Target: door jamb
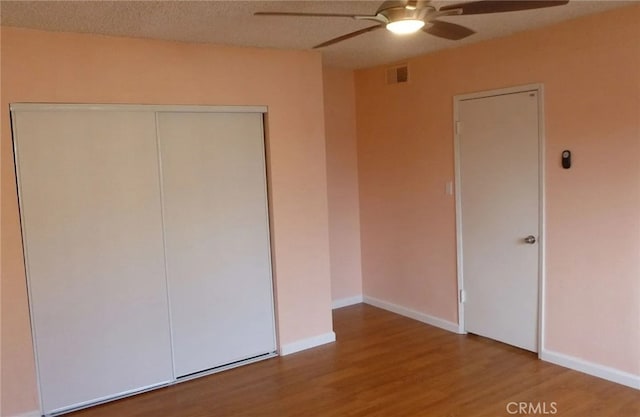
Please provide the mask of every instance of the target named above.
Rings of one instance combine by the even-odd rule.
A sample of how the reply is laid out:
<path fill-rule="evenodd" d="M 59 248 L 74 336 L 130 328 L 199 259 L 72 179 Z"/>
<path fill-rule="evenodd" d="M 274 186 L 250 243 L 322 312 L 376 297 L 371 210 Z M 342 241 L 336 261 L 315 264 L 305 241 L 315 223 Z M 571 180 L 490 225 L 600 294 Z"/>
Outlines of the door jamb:
<path fill-rule="evenodd" d="M 455 202 L 456 236 L 457 297 L 458 303 L 458 333 L 466 335 L 463 297 L 464 283 L 463 271 L 462 230 L 461 184 L 459 131 L 458 127 L 460 102 L 465 100 L 533 91 L 538 93 L 538 181 L 539 185 L 538 254 L 538 326 L 537 351 L 539 358 L 544 349 L 545 323 L 546 264 L 545 259 L 546 250 L 545 245 L 546 226 L 545 197 L 545 158 L 544 87 L 542 83 L 529 84 L 499 89 L 489 90 L 457 95 L 453 97 L 454 162 L 455 172 Z"/>

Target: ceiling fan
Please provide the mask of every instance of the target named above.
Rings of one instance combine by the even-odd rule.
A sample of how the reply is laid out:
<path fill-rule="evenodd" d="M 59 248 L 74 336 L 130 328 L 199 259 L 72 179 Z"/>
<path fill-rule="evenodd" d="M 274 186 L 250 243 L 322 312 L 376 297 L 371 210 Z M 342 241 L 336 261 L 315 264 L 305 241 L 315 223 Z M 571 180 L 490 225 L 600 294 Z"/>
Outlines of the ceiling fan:
<path fill-rule="evenodd" d="M 429 34 L 449 40 L 459 40 L 467 37 L 475 33 L 472 29 L 453 23 L 437 20 L 437 18 L 447 16 L 485 14 L 535 9 L 568 4 L 569 0 L 484 0 L 467 2 L 444 6 L 438 9 L 430 4 L 431 0 L 406 0 L 404 1 L 384 1 L 374 15 L 364 15 L 333 13 L 265 12 L 257 12 L 253 15 L 264 16 L 318 17 L 339 17 L 375 21 L 375 25 L 346 34 L 314 46 L 313 49 L 324 47 L 385 27 L 396 34 L 407 34 L 416 32 L 420 30 Z"/>

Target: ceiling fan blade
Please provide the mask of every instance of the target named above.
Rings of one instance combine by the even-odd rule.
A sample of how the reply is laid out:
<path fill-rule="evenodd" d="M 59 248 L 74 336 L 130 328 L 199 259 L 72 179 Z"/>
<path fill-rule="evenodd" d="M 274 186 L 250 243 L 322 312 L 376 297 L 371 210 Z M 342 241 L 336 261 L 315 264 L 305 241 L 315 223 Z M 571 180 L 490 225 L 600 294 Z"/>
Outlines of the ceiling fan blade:
<path fill-rule="evenodd" d="M 467 37 L 477 32 L 474 31 L 466 27 L 456 24 L 448 22 L 442 21 L 433 20 L 426 26 L 422 30 L 425 32 L 435 36 L 451 40 L 459 40 Z"/>
<path fill-rule="evenodd" d="M 380 24 L 349 33 L 322 43 L 313 47 L 315 49 L 331 45 L 357 36 L 384 27 L 384 25 Z"/>
<path fill-rule="evenodd" d="M 257 16 L 282 16 L 305 17 L 344 17 L 357 19 L 376 18 L 376 16 L 356 15 L 352 14 L 330 13 L 309 13 L 287 12 L 255 12 L 254 15 Z"/>
<path fill-rule="evenodd" d="M 445 11 L 458 9 L 462 10 L 462 15 L 485 14 L 535 9 L 549 7 L 560 6 L 569 3 L 569 0 L 503 0 L 481 0 L 444 6 L 440 8 L 440 11 Z"/>

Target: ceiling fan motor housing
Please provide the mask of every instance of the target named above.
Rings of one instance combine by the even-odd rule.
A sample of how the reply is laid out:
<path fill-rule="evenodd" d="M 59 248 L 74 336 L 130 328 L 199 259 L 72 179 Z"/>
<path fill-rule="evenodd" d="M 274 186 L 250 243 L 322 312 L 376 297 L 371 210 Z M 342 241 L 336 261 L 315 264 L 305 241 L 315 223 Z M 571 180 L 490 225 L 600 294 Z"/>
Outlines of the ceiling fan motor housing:
<path fill-rule="evenodd" d="M 385 21 L 385 23 L 389 23 L 404 20 L 418 20 L 425 21 L 425 16 L 436 11 L 436 9 L 432 6 L 426 4 L 429 3 L 420 1 L 416 2 L 386 1 L 380 7 L 376 13 L 377 16 L 381 16 Z"/>

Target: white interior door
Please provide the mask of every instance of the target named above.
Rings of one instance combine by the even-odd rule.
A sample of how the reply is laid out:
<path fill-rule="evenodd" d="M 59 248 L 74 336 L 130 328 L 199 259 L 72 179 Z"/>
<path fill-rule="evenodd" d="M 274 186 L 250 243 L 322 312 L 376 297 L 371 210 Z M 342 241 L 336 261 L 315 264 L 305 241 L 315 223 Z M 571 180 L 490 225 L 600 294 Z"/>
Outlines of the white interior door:
<path fill-rule="evenodd" d="M 158 113 L 158 127 L 163 177 L 163 200 L 168 278 L 169 283 L 175 372 L 178 377 L 275 351 L 273 307 L 262 115 L 257 113 Z"/>
<path fill-rule="evenodd" d="M 538 320 L 539 264 L 539 243 L 532 241 L 539 239 L 539 136 L 538 91 L 526 91 L 516 93 L 466 99 L 458 102 L 459 133 L 458 137 L 460 218 L 462 247 L 462 272 L 465 292 L 464 315 L 465 330 L 532 351 L 537 351 Z"/>
<path fill-rule="evenodd" d="M 94 111 L 88 110 L 34 111 L 18 110 L 13 115 L 17 156 L 21 211 L 32 318 L 43 412 L 47 414 L 170 381 L 172 376 L 169 325 L 163 251 L 159 177 L 153 112 Z"/>

